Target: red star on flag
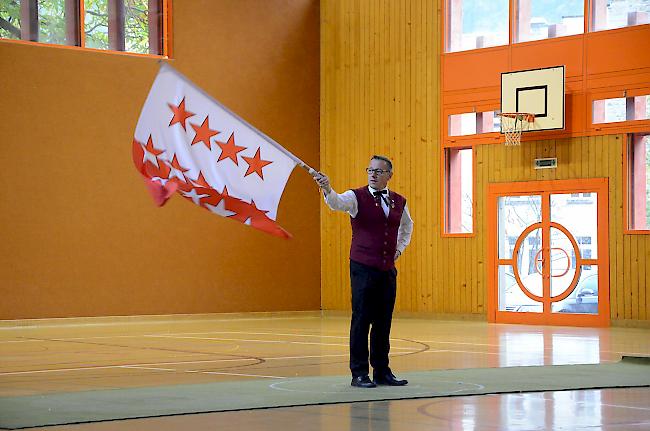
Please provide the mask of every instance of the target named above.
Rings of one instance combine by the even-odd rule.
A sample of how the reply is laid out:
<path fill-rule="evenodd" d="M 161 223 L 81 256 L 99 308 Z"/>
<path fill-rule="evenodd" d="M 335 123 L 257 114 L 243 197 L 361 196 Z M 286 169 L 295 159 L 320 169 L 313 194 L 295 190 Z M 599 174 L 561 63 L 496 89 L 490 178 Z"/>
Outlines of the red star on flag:
<path fill-rule="evenodd" d="M 214 213 L 225 217 L 229 217 L 236 214 L 236 213 L 226 208 L 226 199 L 231 200 L 235 199 L 229 196 L 227 188 L 225 186 L 221 194 L 213 190 L 214 193 L 208 198 L 204 200 L 203 205 L 205 208 Z"/>
<path fill-rule="evenodd" d="M 186 125 L 185 123 L 188 117 L 194 116 L 194 113 L 185 110 L 185 98 L 183 98 L 181 102 L 178 106 L 173 105 L 168 103 L 169 108 L 173 111 L 173 117 L 169 124 L 170 128 L 173 124 L 180 123 L 184 130 L 186 130 Z"/>
<path fill-rule="evenodd" d="M 261 217 L 266 217 L 265 214 L 269 211 L 264 211 L 257 208 L 255 202 L 252 200 L 250 204 L 238 199 L 228 199 L 226 208 L 234 213 L 230 217 L 242 223 L 249 224 L 251 220 L 260 218 Z"/>
<path fill-rule="evenodd" d="M 263 181 L 264 178 L 262 168 L 274 162 L 271 161 L 262 160 L 260 154 L 260 148 L 258 148 L 253 158 L 244 156 L 241 157 L 249 164 L 249 166 L 244 176 L 247 176 L 255 172 Z"/>
<path fill-rule="evenodd" d="M 246 147 L 236 145 L 234 139 L 234 133 L 232 133 L 226 143 L 216 141 L 222 151 L 217 162 L 217 163 L 222 160 L 230 159 L 238 166 L 237 154 L 242 151 L 246 149 Z"/>
<path fill-rule="evenodd" d="M 193 180 L 191 180 L 194 186 L 198 187 L 202 187 L 209 188 L 211 187 L 207 182 L 204 177 L 201 171 L 199 171 L 199 175 L 197 179 Z"/>
<path fill-rule="evenodd" d="M 211 147 L 210 138 L 220 133 L 219 131 L 210 129 L 209 126 L 209 118 L 208 115 L 200 126 L 195 124 L 191 123 L 190 124 L 195 131 L 195 136 L 191 144 L 192 145 L 203 142 L 209 150 Z"/>
<path fill-rule="evenodd" d="M 178 193 L 183 198 L 215 214 L 237 220 L 254 228 L 282 238 L 291 237 L 276 222 L 280 200 L 289 177 L 296 165 L 306 166 L 302 161 L 243 119 L 237 116 L 169 65 L 162 63 L 140 114 L 131 149 L 133 161 L 155 203 L 161 207 L 172 194 Z M 239 165 L 240 160 L 247 165 Z"/>
<path fill-rule="evenodd" d="M 168 178 L 169 179 L 177 178 L 184 182 L 187 182 L 184 173 L 190 169 L 186 169 L 180 165 L 175 154 L 171 163 L 168 163 L 170 170 Z"/>
<path fill-rule="evenodd" d="M 151 135 L 150 134 L 146 145 L 140 143 L 143 149 L 143 158 L 142 162 L 144 163 L 149 162 L 154 165 L 158 168 L 159 167 L 157 155 L 158 156 L 166 151 L 162 150 L 159 150 L 154 147 Z"/>

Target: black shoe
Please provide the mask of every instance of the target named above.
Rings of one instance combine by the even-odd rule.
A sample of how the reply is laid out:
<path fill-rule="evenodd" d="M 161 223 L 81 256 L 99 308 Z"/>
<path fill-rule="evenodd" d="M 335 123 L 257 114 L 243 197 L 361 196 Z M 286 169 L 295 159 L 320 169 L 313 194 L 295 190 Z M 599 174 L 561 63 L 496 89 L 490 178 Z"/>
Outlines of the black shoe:
<path fill-rule="evenodd" d="M 351 382 L 351 386 L 355 387 L 366 388 L 372 388 L 376 387 L 376 384 L 371 381 L 368 376 L 369 375 L 361 375 L 363 376 L 354 377 Z"/>
<path fill-rule="evenodd" d="M 390 371 L 382 374 L 373 374 L 375 384 L 378 385 L 399 386 L 403 386 L 408 384 L 408 380 L 398 380 Z"/>

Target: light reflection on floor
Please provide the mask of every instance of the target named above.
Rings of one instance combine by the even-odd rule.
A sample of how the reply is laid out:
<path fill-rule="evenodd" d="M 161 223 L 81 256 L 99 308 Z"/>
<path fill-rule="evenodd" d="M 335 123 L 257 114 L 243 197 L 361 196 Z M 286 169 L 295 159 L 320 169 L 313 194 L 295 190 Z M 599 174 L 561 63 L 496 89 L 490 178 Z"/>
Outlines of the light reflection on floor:
<path fill-rule="evenodd" d="M 264 375 L 278 377 L 341 375 L 346 382 L 348 317 L 311 315 L 300 318 L 259 318 L 97 325 L 1 328 L 0 333 L 0 395 L 5 396 L 101 389 L 112 387 L 153 387 L 160 385 L 252 379 Z M 93 430 L 283 430 L 389 430 L 393 431 L 446 430 L 650 430 L 650 388 L 632 388 L 495 395 L 357 403 L 189 415 L 40 428 L 44 430 L 88 431 Z M 650 355 L 650 329 L 551 327 L 403 318 L 394 320 L 391 365 L 396 372 L 438 369 L 617 362 L 623 355 Z"/>

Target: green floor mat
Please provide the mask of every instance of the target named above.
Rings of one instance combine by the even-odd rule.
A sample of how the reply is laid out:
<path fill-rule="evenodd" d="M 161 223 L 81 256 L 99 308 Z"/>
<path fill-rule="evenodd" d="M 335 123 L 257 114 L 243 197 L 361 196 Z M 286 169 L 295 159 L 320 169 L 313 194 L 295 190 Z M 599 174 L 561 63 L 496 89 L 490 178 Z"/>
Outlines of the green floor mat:
<path fill-rule="evenodd" d="M 348 376 L 334 376 L 245 381 L 77 392 L 17 397 L 0 397 L 0 427 L 10 429 L 172 415 L 336 403 L 491 394 L 605 388 L 650 386 L 650 358 L 636 357 L 625 357 L 620 362 L 604 364 L 517 367 L 439 370 L 403 373 L 398 376 L 409 379 L 409 385 L 402 387 L 380 387 L 372 389 L 352 388 Z"/>

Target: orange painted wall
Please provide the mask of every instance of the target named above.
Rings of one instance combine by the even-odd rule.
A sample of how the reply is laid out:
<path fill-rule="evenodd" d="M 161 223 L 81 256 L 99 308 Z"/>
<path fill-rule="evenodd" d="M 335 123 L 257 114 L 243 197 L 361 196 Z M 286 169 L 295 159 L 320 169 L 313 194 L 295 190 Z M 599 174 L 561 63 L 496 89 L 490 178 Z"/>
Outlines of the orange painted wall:
<path fill-rule="evenodd" d="M 293 310 L 316 310 L 320 304 L 319 198 L 312 181 L 300 168 L 293 172 L 280 205 L 278 220 L 295 238 L 287 242 L 213 215 L 176 196 L 162 210 L 153 205 L 131 160 L 131 141 L 139 112 L 158 68 L 157 59 L 0 40 L 0 119 L 0 319 L 187 313 Z M 212 2 L 208 0 L 173 3 L 173 65 L 216 98 L 311 165 L 319 166 L 319 6 L 317 0 Z"/>

